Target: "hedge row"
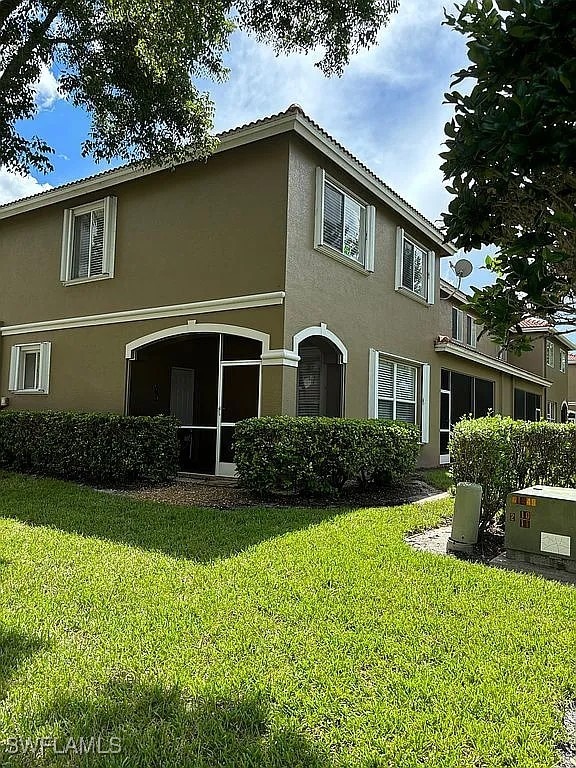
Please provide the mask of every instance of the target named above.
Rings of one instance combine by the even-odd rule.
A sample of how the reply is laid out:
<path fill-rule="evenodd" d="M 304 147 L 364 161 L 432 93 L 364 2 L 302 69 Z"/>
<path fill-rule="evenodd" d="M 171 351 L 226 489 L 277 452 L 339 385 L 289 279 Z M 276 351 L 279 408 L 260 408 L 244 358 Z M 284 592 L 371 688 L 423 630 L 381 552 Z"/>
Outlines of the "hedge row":
<path fill-rule="evenodd" d="M 495 416 L 476 419 L 462 419 L 454 428 L 450 444 L 450 452 L 454 482 L 474 482 L 483 486 L 483 508 L 481 525 L 485 528 L 492 522 L 504 507 L 508 493 L 534 485 L 576 487 L 576 425 L 547 422 L 533 422 L 515 421 L 508 417 Z"/>
<path fill-rule="evenodd" d="M 419 431 L 414 425 L 406 423 L 317 417 L 293 417 L 280 416 L 253 418 L 240 422 L 235 429 L 235 458 L 241 485 L 259 494 L 279 492 L 307 495 L 333 495 L 338 493 L 349 483 L 382 485 L 393 483 L 414 469 L 419 453 Z"/>
<path fill-rule="evenodd" d="M 177 421 L 169 417 L 131 417 L 111 414 L 13 411 L 0 414 L 0 466 L 20 471 L 99 484 L 125 485 L 137 482 L 163 483 L 175 474 L 178 466 Z"/>

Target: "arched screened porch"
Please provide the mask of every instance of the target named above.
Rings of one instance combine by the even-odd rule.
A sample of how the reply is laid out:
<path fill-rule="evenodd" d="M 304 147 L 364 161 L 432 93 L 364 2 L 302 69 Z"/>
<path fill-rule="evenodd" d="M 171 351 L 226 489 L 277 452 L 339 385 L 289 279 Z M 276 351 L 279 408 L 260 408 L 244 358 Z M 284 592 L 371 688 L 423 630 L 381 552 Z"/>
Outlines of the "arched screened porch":
<path fill-rule="evenodd" d="M 189 472 L 230 476 L 236 472 L 233 457 L 233 436 L 235 423 L 243 419 L 260 415 L 262 354 L 269 349 L 269 334 L 240 327 L 190 323 L 143 337 L 127 345 L 126 354 L 128 361 L 127 412 L 132 415 L 172 415 L 179 419 L 180 469 Z"/>

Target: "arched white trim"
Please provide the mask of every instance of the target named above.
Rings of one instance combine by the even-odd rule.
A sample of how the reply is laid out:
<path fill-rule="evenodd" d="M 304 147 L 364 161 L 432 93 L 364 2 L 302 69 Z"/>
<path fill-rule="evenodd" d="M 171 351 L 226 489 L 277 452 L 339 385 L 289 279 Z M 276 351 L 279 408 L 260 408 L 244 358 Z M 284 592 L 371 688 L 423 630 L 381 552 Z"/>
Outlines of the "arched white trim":
<path fill-rule="evenodd" d="M 193 319 L 186 324 L 163 329 L 136 339 L 126 345 L 126 359 L 134 359 L 134 353 L 141 348 L 161 340 L 187 334 L 200 333 L 220 333 L 254 339 L 262 342 L 262 354 L 269 352 L 270 340 L 270 334 L 252 329 L 233 325 L 210 323 L 198 323 Z"/>
<path fill-rule="evenodd" d="M 338 336 L 328 329 L 325 323 L 321 323 L 317 326 L 311 326 L 300 331 L 293 336 L 293 353 L 298 354 L 299 345 L 304 340 L 312 336 L 321 336 L 332 342 L 340 352 L 342 356 L 342 363 L 347 363 L 348 357 L 348 352 L 346 347 L 342 341 Z"/>

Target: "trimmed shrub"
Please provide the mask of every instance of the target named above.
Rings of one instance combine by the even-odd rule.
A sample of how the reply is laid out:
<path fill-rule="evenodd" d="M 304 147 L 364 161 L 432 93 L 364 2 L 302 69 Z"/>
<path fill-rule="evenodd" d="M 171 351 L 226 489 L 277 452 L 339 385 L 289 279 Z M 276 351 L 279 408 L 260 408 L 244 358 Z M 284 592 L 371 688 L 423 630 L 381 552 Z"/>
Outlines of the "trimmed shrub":
<path fill-rule="evenodd" d="M 406 423 L 321 417 L 295 417 L 280 416 L 246 419 L 235 426 L 235 459 L 241 484 L 252 491 L 261 494 L 278 492 L 307 495 L 334 495 L 340 493 L 347 483 L 355 482 L 365 486 L 369 484 L 380 485 L 393 483 L 414 469 L 419 453 L 419 431 L 414 425 Z"/>
<path fill-rule="evenodd" d="M 176 473 L 178 464 L 177 421 L 169 416 L 138 417 L 91 413 L 10 411 L 0 414 L 0 466 L 19 471 L 97 484 L 127 485 L 138 482 L 156 483 L 166 481 Z"/>
<path fill-rule="evenodd" d="M 515 421 L 508 417 L 493 416 L 477 419 L 461 419 L 454 428 L 450 444 L 451 467 L 454 482 L 471 482 L 481 484 L 483 491 L 481 529 L 485 529 L 505 507 L 506 497 L 512 491 L 538 484 L 569 487 L 576 487 L 576 425 L 545 422 L 533 422 Z"/>

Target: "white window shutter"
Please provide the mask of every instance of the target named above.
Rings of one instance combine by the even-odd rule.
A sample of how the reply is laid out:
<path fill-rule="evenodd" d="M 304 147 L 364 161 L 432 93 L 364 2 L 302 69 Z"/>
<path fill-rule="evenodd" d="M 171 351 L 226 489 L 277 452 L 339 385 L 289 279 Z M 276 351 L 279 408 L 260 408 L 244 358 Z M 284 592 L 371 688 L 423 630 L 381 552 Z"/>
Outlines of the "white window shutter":
<path fill-rule="evenodd" d="M 323 222 L 325 173 L 323 168 L 317 167 L 316 170 L 316 186 L 315 209 L 315 229 L 314 242 L 315 248 L 323 244 Z"/>
<path fill-rule="evenodd" d="M 370 348 L 369 355 L 369 380 L 368 403 L 368 418 L 377 418 L 378 412 L 377 402 L 378 398 L 378 381 L 379 353 L 375 350 Z"/>
<path fill-rule="evenodd" d="M 73 213 L 69 208 L 64 211 L 63 223 L 62 246 L 61 261 L 60 280 L 63 282 L 69 279 L 70 273 L 70 265 L 72 245 L 71 237 Z"/>
<path fill-rule="evenodd" d="M 423 364 L 422 369 L 422 394 L 421 417 L 421 441 L 424 445 L 429 443 L 430 423 L 430 364 Z"/>
<path fill-rule="evenodd" d="M 376 210 L 374 206 L 370 205 L 366 209 L 366 244 L 365 265 L 366 271 L 374 272 L 375 250 L 375 234 Z"/>
<path fill-rule="evenodd" d="M 20 358 L 20 350 L 19 346 L 13 346 L 11 349 L 10 360 L 9 379 L 9 383 L 8 387 L 10 391 L 16 391 L 18 388 L 18 373 Z"/>
<path fill-rule="evenodd" d="M 427 292 L 427 301 L 429 305 L 433 305 L 435 302 L 436 278 L 436 255 L 434 251 L 428 251 L 428 266 L 427 275 L 428 279 Z"/>
<path fill-rule="evenodd" d="M 402 263 L 403 245 L 404 231 L 401 227 L 397 227 L 396 234 L 396 251 L 395 274 L 395 288 L 397 289 L 401 287 L 402 283 Z"/>
<path fill-rule="evenodd" d="M 48 395 L 49 389 L 50 366 L 51 350 L 51 342 L 42 342 L 40 345 L 39 374 L 39 389 Z"/>
<path fill-rule="evenodd" d="M 107 197 L 105 201 L 104 234 L 103 273 L 113 277 L 114 275 L 115 253 L 116 228 L 117 212 L 117 197 Z"/>

